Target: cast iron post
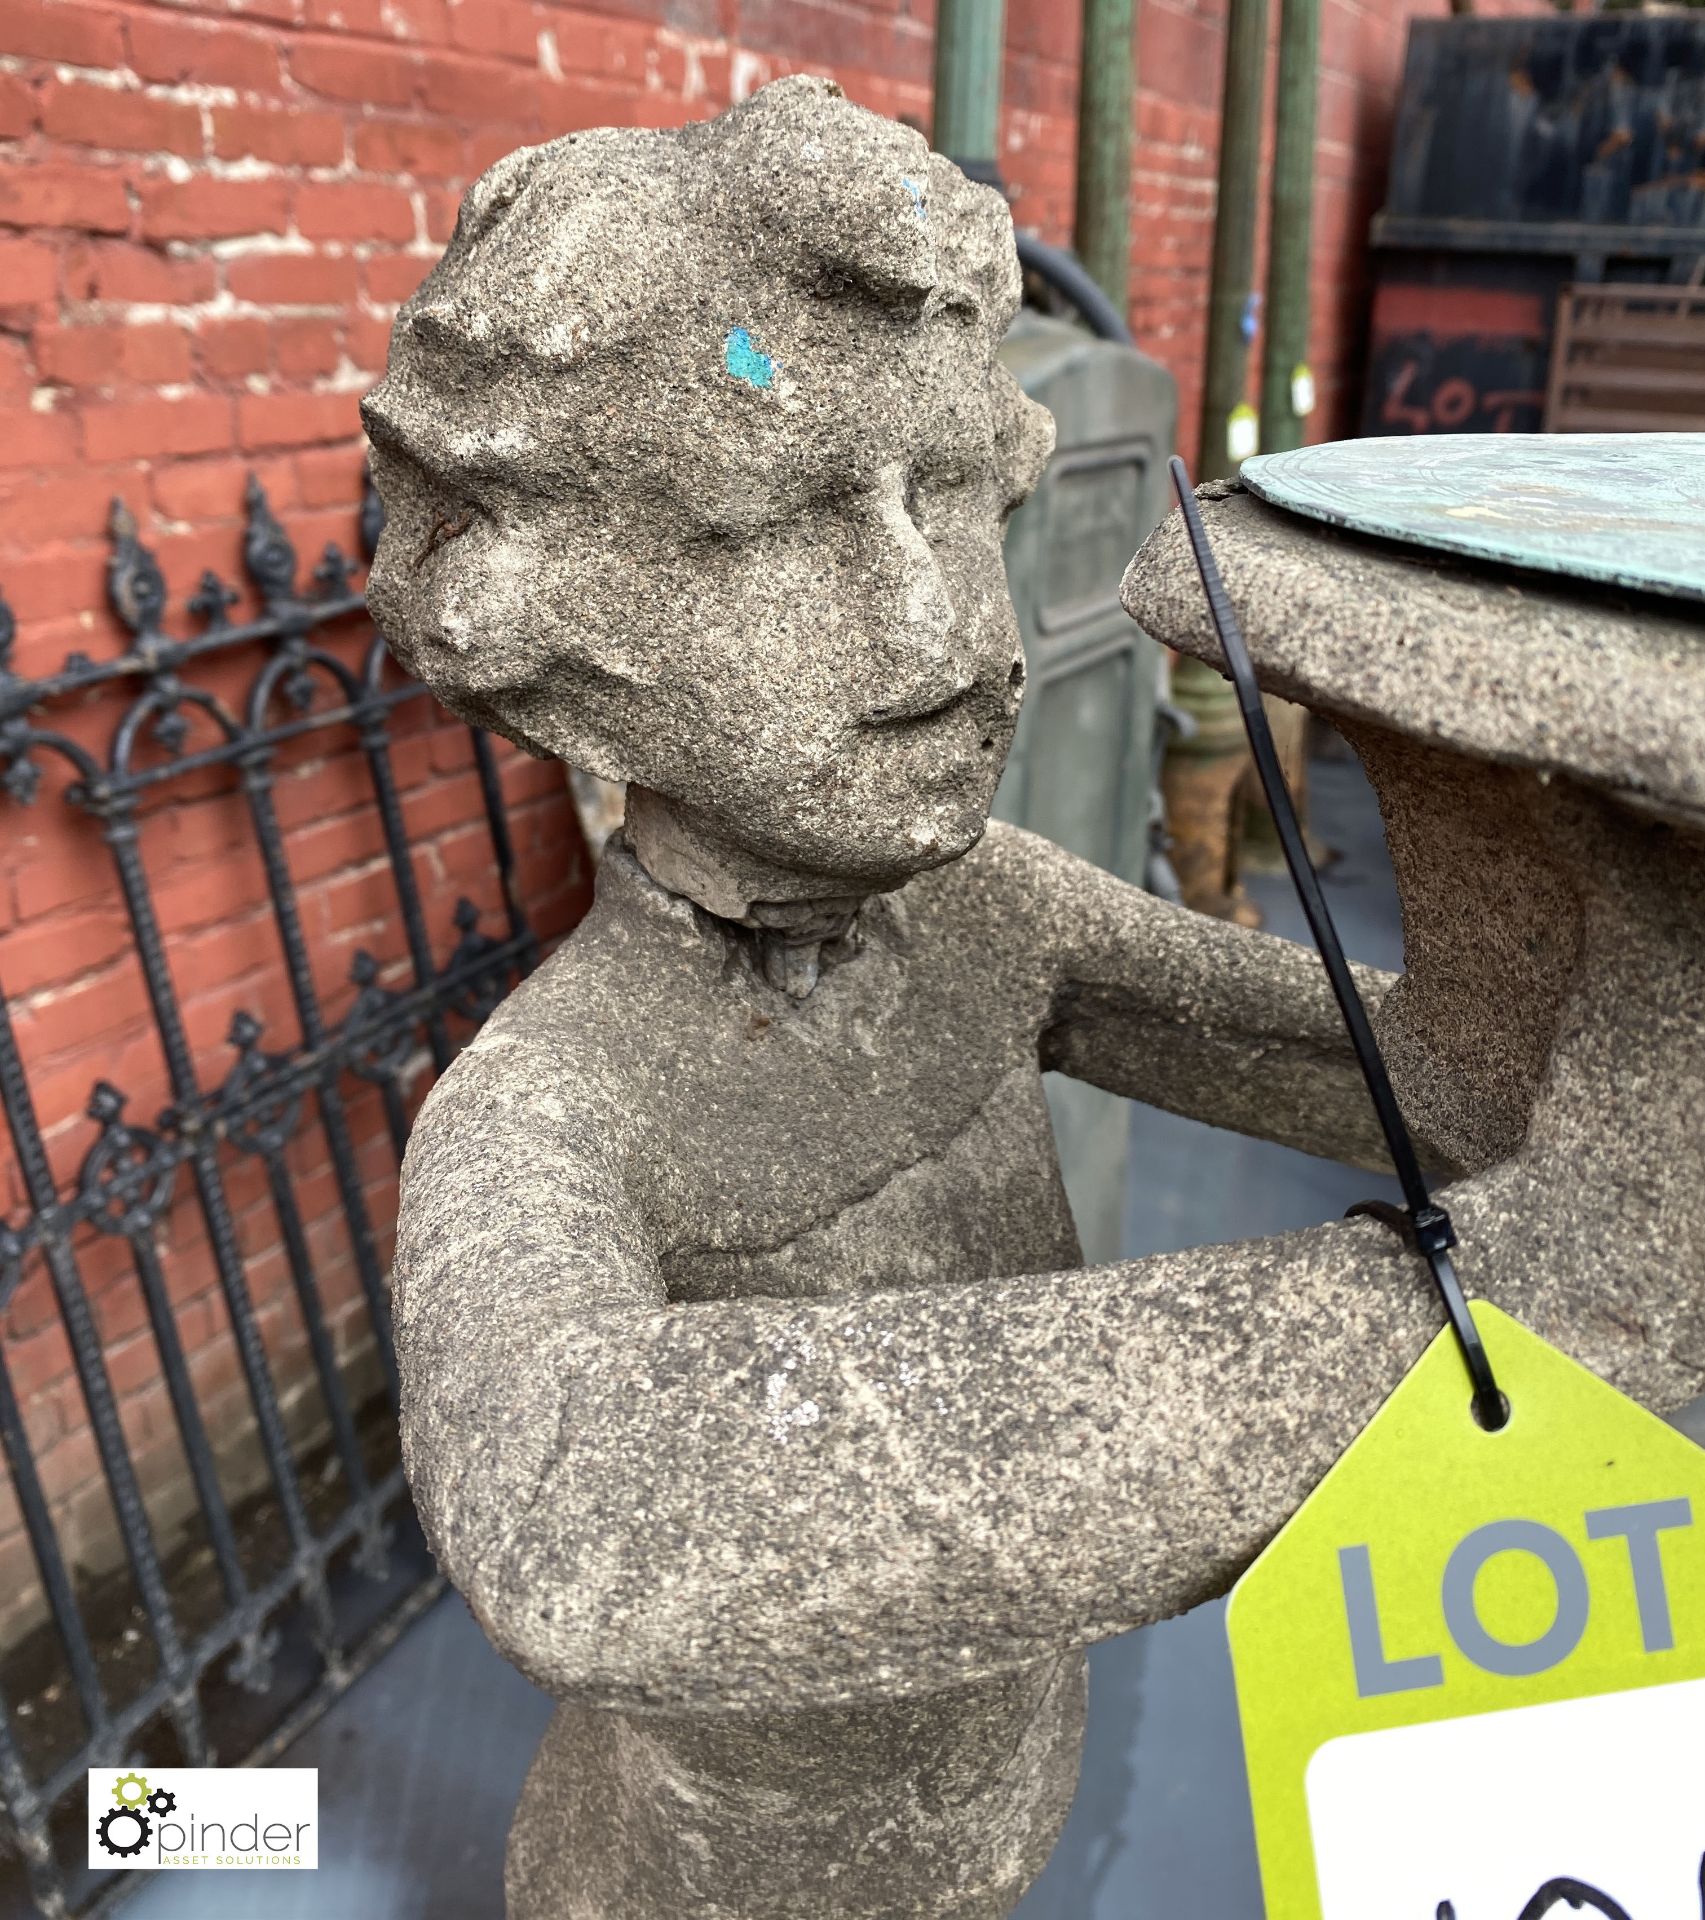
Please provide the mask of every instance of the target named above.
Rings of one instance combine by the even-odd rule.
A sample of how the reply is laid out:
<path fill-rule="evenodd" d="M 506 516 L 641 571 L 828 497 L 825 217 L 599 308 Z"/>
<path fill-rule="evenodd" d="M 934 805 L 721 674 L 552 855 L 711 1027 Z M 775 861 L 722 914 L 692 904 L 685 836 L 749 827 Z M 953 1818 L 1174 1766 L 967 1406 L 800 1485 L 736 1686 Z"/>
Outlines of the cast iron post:
<path fill-rule="evenodd" d="M 997 162 L 998 122 L 1001 93 L 1005 0 L 940 0 L 936 29 L 932 145 L 976 177 L 991 177 Z"/>
<path fill-rule="evenodd" d="M 1229 476 L 1239 464 L 1227 444 L 1232 411 L 1244 402 L 1248 345 L 1245 322 L 1250 316 L 1258 203 L 1257 194 L 1263 111 L 1267 0 L 1230 0 L 1226 42 L 1212 276 L 1198 480 Z"/>
<path fill-rule="evenodd" d="M 1262 451 L 1286 451 L 1303 444 L 1306 420 L 1295 404 L 1312 405 L 1312 379 L 1307 394 L 1296 391 L 1298 370 L 1307 366 L 1309 348 L 1313 178 L 1319 32 L 1319 0 L 1282 0 L 1277 72 L 1275 141 L 1270 206 L 1268 268 L 1260 419 Z"/>
<path fill-rule="evenodd" d="M 1080 260 L 1122 313 L 1127 312 L 1130 238 L 1130 180 L 1133 98 L 1133 0 L 1084 0 L 1078 124 L 1075 241 Z"/>

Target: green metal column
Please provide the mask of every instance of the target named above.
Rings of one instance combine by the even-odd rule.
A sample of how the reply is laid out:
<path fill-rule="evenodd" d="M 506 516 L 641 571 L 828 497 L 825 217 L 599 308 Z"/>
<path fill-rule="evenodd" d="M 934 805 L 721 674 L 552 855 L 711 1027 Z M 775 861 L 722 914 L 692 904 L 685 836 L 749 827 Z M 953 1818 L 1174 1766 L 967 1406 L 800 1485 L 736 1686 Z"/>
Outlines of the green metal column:
<path fill-rule="evenodd" d="M 1228 427 L 1233 410 L 1244 403 L 1248 345 L 1243 329 L 1252 287 L 1258 204 L 1258 180 L 1264 101 L 1267 0 L 1230 0 L 1225 59 L 1210 307 L 1198 480 L 1230 476 L 1238 464 L 1228 448 Z"/>
<path fill-rule="evenodd" d="M 1075 226 L 1075 247 L 1086 268 L 1123 314 L 1127 311 L 1130 237 L 1130 182 L 1133 100 L 1133 34 L 1134 0 L 1084 0 L 1078 127 Z"/>
<path fill-rule="evenodd" d="M 1268 269 L 1261 399 L 1261 450 L 1286 452 L 1303 444 L 1305 415 L 1296 411 L 1296 400 L 1312 406 L 1312 375 L 1303 394 L 1295 391 L 1297 373 L 1306 368 L 1309 348 L 1313 186 L 1320 0 L 1282 0 L 1278 56 L 1275 142 L 1270 208 Z"/>
<path fill-rule="evenodd" d="M 934 103 L 932 143 L 936 150 L 959 162 L 993 169 L 998 158 L 998 124 L 1001 93 L 1005 0 L 940 0 L 936 21 Z"/>

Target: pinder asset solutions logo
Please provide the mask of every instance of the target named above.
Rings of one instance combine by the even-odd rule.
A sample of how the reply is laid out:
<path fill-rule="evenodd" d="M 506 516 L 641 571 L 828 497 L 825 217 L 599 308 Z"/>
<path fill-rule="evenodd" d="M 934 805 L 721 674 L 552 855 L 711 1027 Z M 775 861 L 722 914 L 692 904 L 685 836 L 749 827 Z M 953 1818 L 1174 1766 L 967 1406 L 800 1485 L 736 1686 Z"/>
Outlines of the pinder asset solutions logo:
<path fill-rule="evenodd" d="M 155 1768 L 146 1771 L 93 1767 L 88 1774 L 88 1866 L 105 1869 L 314 1869 L 318 1865 L 317 1768 Z"/>

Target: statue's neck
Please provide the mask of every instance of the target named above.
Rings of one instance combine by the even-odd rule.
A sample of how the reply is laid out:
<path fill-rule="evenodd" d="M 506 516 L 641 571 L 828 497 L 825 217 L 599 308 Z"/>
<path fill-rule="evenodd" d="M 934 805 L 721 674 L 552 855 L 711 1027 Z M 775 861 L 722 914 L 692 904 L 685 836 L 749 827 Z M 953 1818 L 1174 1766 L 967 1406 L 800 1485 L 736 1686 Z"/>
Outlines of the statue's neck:
<path fill-rule="evenodd" d="M 696 815 L 684 811 L 648 788 L 629 786 L 623 835 L 637 860 L 654 882 L 749 935 L 754 958 L 769 984 L 797 999 L 810 994 L 824 965 L 856 951 L 858 913 L 865 895 L 848 891 L 832 877 L 770 863 L 726 841 Z"/>

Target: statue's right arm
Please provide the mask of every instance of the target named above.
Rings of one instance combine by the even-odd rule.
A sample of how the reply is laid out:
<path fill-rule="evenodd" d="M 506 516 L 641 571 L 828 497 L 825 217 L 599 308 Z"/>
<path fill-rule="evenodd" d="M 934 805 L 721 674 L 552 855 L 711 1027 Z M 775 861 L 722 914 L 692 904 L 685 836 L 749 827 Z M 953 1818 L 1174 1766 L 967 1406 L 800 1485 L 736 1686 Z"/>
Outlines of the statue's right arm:
<path fill-rule="evenodd" d="M 826 1298 L 667 1304 L 630 1185 L 620 1104 L 527 1060 L 525 1039 L 487 1030 L 427 1103 L 409 1150 L 398 1252 L 397 1323 L 409 1474 L 432 1546 L 502 1652 L 557 1697 L 627 1707 L 801 1706 L 944 1686 L 1174 1613 L 1223 1590 L 1307 1494 L 1411 1365 L 1441 1324 L 1419 1263 L 1370 1221 L 1086 1271 Z M 1674 1361 L 1544 1294 L 1544 1275 L 1495 1275 L 1499 1301 L 1652 1404 L 1674 1405 L 1702 1383 Z"/>

